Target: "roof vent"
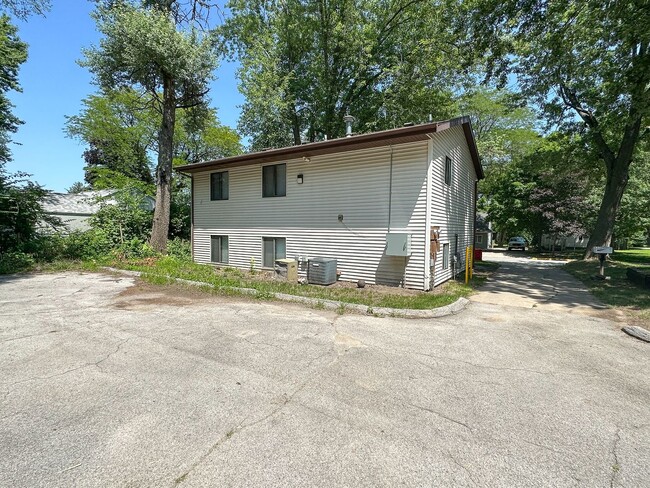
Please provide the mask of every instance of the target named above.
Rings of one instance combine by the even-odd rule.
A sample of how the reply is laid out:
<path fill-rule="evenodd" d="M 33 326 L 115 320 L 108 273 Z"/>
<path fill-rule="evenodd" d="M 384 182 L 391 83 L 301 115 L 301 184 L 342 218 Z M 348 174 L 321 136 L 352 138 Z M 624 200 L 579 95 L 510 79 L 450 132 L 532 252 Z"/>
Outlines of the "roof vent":
<path fill-rule="evenodd" d="M 352 125 L 354 121 L 355 123 L 355 118 L 348 113 L 343 117 L 343 119 L 346 125 L 346 137 L 348 137 L 352 136 Z"/>

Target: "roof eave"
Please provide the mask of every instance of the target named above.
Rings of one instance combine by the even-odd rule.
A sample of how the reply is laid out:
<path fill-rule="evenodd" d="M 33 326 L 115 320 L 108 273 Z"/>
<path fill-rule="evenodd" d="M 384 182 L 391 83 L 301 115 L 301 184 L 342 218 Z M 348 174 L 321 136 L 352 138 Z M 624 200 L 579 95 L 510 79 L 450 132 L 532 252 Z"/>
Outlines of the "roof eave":
<path fill-rule="evenodd" d="M 341 152 L 348 150 L 363 149 L 374 147 L 388 146 L 392 143 L 402 143 L 426 140 L 430 134 L 438 133 L 455 126 L 462 125 L 476 171 L 479 180 L 484 177 L 469 117 L 459 117 L 451 120 L 405 127 L 400 128 L 319 142 L 262 151 L 177 167 L 175 170 L 181 173 L 190 175 L 194 173 L 212 169 L 263 163 L 269 163 L 286 159 L 294 159 L 302 157 L 310 157 Z"/>

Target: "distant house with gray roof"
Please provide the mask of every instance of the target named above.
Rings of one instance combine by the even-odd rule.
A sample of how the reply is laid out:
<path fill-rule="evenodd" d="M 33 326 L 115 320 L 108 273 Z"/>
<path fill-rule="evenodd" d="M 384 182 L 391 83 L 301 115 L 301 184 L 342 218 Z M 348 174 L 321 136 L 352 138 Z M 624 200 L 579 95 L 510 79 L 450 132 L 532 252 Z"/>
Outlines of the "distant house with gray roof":
<path fill-rule="evenodd" d="M 114 196 L 118 190 L 110 189 L 103 190 L 89 191 L 77 193 L 50 193 L 42 200 L 42 206 L 45 213 L 51 216 L 59 218 L 63 224 L 64 228 L 55 227 L 54 230 L 52 225 L 43 223 L 41 227 L 45 230 L 53 230 L 67 232 L 88 230 L 90 226 L 87 220 L 96 213 L 103 205 L 112 205 L 116 203 Z M 145 203 L 148 210 L 153 210 L 155 206 L 155 199 L 145 195 Z"/>

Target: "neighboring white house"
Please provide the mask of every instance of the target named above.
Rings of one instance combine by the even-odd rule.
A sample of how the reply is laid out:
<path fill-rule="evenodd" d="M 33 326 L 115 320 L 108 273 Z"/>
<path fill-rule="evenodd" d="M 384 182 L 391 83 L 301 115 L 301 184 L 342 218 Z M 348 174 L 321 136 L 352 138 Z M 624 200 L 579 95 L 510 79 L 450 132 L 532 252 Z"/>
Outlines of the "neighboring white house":
<path fill-rule="evenodd" d="M 298 260 L 300 274 L 304 274 L 310 258 L 336 258 L 341 280 L 355 281 L 362 279 L 371 284 L 385 284 L 427 290 L 451 278 L 453 267 L 459 272 L 464 269 L 465 248 L 474 242 L 476 183 L 483 175 L 469 120 L 465 117 L 442 122 L 430 123 L 253 153 L 185 166 L 177 169 L 192 176 L 192 250 L 195 261 L 244 268 L 273 268 L 275 260 L 286 257 Z"/>
<path fill-rule="evenodd" d="M 89 230 L 88 219 L 98 211 L 103 203 L 110 205 L 117 203 L 113 197 L 117 190 L 111 189 L 103 190 L 89 191 L 77 193 L 50 193 L 43 199 L 42 204 L 43 209 L 46 214 L 59 218 L 63 224 L 64 228 L 60 228 L 52 229 L 52 226 L 48 224 L 42 224 L 43 229 L 68 232 Z M 144 204 L 148 210 L 153 210 L 156 200 L 146 195 Z"/>
<path fill-rule="evenodd" d="M 547 234 L 543 234 L 541 240 L 541 245 L 542 249 L 551 250 L 555 244 L 555 249 L 562 250 L 569 248 L 579 248 L 583 249 L 587 247 L 589 236 L 552 236 Z"/>

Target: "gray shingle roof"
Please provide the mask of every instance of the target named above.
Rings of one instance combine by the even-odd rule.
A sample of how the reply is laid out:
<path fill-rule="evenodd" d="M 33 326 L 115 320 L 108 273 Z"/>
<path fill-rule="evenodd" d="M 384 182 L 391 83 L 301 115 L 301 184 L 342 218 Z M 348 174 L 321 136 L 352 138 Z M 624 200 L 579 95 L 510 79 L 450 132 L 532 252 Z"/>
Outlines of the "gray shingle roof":
<path fill-rule="evenodd" d="M 115 193 L 115 190 L 98 190 L 96 191 L 90 191 L 73 194 L 57 193 L 50 193 L 42 200 L 42 205 L 45 212 L 51 214 L 72 214 L 91 215 L 98 211 L 100 207 L 98 199 L 102 199 L 102 202 L 112 204 L 116 202 L 110 196 Z"/>

